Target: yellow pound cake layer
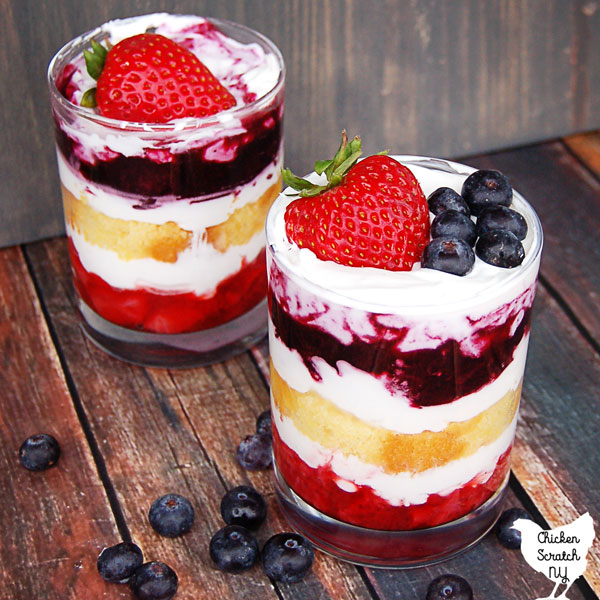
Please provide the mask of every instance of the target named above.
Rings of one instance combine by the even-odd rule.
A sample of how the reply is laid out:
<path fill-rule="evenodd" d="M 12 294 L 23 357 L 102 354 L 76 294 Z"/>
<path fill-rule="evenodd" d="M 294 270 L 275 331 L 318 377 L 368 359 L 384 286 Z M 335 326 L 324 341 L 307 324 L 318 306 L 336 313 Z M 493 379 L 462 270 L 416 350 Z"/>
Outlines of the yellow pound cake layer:
<path fill-rule="evenodd" d="M 162 262 L 175 263 L 180 253 L 191 246 L 193 233 L 180 227 L 172 221 L 161 224 L 155 224 L 110 217 L 94 209 L 85 198 L 77 198 L 63 185 L 62 189 L 65 219 L 67 224 L 81 235 L 91 244 L 115 252 L 121 260 L 127 261 L 136 259 L 149 258 Z M 281 177 L 254 202 L 246 204 L 233 212 L 224 223 L 206 228 L 206 241 L 223 254 L 229 247 L 247 244 L 257 234 L 263 230 L 268 210 L 281 189 Z"/>
<path fill-rule="evenodd" d="M 226 222 L 207 228 L 207 240 L 218 252 L 224 252 L 231 246 L 238 246 L 247 244 L 256 234 L 263 230 L 269 208 L 281 190 L 282 184 L 281 176 L 275 184 L 269 187 L 256 202 L 246 204 L 233 212 Z"/>
<path fill-rule="evenodd" d="M 381 467 L 384 471 L 391 474 L 404 472 L 417 473 L 472 455 L 481 447 L 494 441 L 510 426 L 517 412 L 520 396 L 521 386 L 508 392 L 490 407 L 471 419 L 463 422 L 452 422 L 441 432 L 426 431 L 416 434 L 402 434 L 366 423 L 350 413 L 340 408 L 314 391 L 302 393 L 293 389 L 284 381 L 271 362 L 271 391 L 274 402 L 281 414 L 291 419 L 295 427 L 308 438 L 326 448 L 356 457 L 361 461 Z"/>
<path fill-rule="evenodd" d="M 85 198 L 79 199 L 63 186 L 62 188 L 64 209 L 66 223 L 84 237 L 89 243 L 115 252 L 121 260 L 127 261 L 136 259 L 149 258 L 162 262 L 176 263 L 179 253 L 190 246 L 193 233 L 182 229 L 174 222 L 168 222 L 160 225 L 110 217 L 92 208 Z"/>

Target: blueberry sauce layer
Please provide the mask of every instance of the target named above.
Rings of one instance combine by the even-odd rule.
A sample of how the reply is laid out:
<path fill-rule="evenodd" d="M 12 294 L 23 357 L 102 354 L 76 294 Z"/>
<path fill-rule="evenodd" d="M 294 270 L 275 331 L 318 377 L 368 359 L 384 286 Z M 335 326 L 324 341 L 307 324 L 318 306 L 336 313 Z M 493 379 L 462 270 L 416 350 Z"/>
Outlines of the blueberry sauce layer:
<path fill-rule="evenodd" d="M 227 154 L 228 160 L 206 160 L 207 147 L 191 149 L 186 152 L 169 155 L 166 161 L 159 162 L 147 157 L 117 155 L 107 160 L 96 159 L 93 164 L 82 159 L 82 152 L 78 152 L 78 142 L 70 138 L 61 128 L 59 123 L 55 121 L 55 132 L 58 148 L 67 161 L 88 180 L 127 193 L 148 197 L 151 201 L 145 202 L 150 206 L 153 197 L 170 196 L 182 198 L 210 197 L 242 185 L 252 180 L 276 159 L 280 148 L 282 133 L 282 125 L 278 108 L 244 124 L 246 131 L 240 135 L 224 138 L 220 143 L 219 151 Z"/>
<path fill-rule="evenodd" d="M 473 337 L 477 339 L 478 354 L 474 355 L 472 345 L 467 353 L 461 346 L 460 340 L 450 339 L 443 340 L 434 348 L 429 347 L 407 351 L 400 350 L 401 341 L 408 335 L 409 326 L 396 329 L 381 325 L 374 313 L 364 312 L 364 319 L 369 321 L 375 334 L 366 340 L 353 333 L 351 343 L 342 343 L 338 338 L 314 323 L 315 314 L 308 311 L 301 316 L 291 315 L 286 297 L 278 298 L 271 287 L 269 294 L 269 310 L 275 334 L 286 347 L 296 351 L 315 381 L 320 381 L 320 375 L 314 361 L 318 357 L 337 370 L 337 361 L 343 361 L 382 380 L 392 395 L 401 394 L 407 397 L 414 406 L 431 406 L 445 404 L 474 392 L 496 379 L 512 360 L 515 350 L 530 328 L 531 306 L 519 301 L 531 295 L 528 289 L 515 301 L 494 311 L 501 318 L 495 319 L 487 315 L 479 321 L 472 321 Z M 330 306 L 321 302 L 318 309 L 319 314 L 344 310 L 339 306 Z M 271 277 L 285 277 L 282 273 L 271 267 Z"/>

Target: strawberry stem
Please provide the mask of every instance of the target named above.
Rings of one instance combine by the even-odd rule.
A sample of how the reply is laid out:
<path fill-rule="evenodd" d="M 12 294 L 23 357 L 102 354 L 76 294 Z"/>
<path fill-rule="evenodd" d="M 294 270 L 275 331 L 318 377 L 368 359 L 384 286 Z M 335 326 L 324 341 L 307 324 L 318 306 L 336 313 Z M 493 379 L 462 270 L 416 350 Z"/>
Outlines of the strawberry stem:
<path fill-rule="evenodd" d="M 340 184 L 349 170 L 354 166 L 362 153 L 361 148 L 361 141 L 358 135 L 349 142 L 345 129 L 342 133 L 342 138 L 341 143 L 333 159 L 316 161 L 314 168 L 315 172 L 320 175 L 324 173 L 327 179 L 327 185 L 321 185 L 315 184 L 307 180 L 296 176 L 288 169 L 283 169 L 282 174 L 285 184 L 298 192 L 301 197 L 311 197 L 319 194 Z"/>

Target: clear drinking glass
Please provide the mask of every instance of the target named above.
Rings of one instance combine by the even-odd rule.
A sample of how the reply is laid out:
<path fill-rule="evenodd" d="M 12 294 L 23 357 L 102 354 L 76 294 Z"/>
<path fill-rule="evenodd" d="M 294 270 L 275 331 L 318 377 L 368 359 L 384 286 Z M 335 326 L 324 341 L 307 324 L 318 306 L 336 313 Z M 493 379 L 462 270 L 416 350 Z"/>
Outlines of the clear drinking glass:
<path fill-rule="evenodd" d="M 49 64 L 48 75 L 70 258 L 83 328 L 91 340 L 110 354 L 127 361 L 151 366 L 180 367 L 204 364 L 227 358 L 261 338 L 266 332 L 266 286 L 264 224 L 269 207 L 281 189 L 282 136 L 285 69 L 281 55 L 273 43 L 255 31 L 230 22 L 179 15 L 156 14 L 110 22 L 67 43 Z M 186 118 L 163 124 L 134 123 L 111 119 L 76 104 L 84 86 L 82 50 L 90 47 L 90 40 L 103 41 L 112 33 L 111 41 L 151 29 L 193 49 L 198 43 L 200 58 L 226 87 L 242 98 L 234 108 L 206 118 Z"/>
<path fill-rule="evenodd" d="M 290 243 L 285 236 L 284 211 L 291 198 L 283 193 L 274 203 L 267 220 L 267 263 L 269 275 L 269 332 L 274 460 L 277 496 L 290 523 L 324 551 L 351 562 L 376 567 L 412 567 L 443 560 L 473 544 L 491 528 L 499 514 L 508 477 L 530 329 L 530 321 L 542 246 L 542 230 L 535 212 L 520 194 L 514 191 L 513 208 L 523 214 L 528 224 L 524 263 L 513 269 L 496 268 L 477 259 L 473 272 L 464 277 L 418 268 L 408 273 L 346 267 L 317 259 L 315 255 Z M 412 170 L 427 195 L 443 185 L 461 191 L 462 182 L 474 169 L 456 163 L 423 157 L 395 157 Z"/>

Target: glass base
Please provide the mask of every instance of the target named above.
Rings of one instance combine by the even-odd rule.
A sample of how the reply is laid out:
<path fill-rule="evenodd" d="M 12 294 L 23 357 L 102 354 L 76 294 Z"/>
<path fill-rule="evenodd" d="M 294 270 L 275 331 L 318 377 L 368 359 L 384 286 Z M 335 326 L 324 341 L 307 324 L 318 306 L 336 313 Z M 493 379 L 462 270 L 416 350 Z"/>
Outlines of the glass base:
<path fill-rule="evenodd" d="M 339 559 L 355 564 L 375 568 L 410 568 L 430 565 L 450 558 L 473 546 L 493 527 L 500 514 L 508 480 L 508 476 L 496 493 L 474 511 L 454 521 L 426 529 L 398 531 L 373 530 L 341 522 L 322 513 L 298 497 L 287 484 L 274 462 L 276 497 L 290 525 L 311 541 L 316 548 Z"/>
<path fill-rule="evenodd" d="M 206 365 L 225 360 L 245 351 L 264 337 L 267 329 L 267 303 L 266 299 L 245 314 L 227 323 L 211 329 L 188 333 L 176 334 L 162 334 L 137 331 L 118 326 L 102 318 L 79 298 L 78 307 L 82 317 L 82 329 L 90 340 L 101 349 L 113 357 L 141 366 L 172 368 L 186 368 Z"/>

